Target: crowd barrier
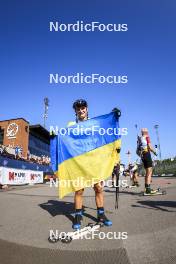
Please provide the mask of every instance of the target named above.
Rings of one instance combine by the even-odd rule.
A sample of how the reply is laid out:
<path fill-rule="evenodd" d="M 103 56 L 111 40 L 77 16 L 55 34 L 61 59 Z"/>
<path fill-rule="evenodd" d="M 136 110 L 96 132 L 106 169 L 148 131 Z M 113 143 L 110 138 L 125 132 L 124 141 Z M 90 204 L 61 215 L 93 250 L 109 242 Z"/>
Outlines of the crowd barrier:
<path fill-rule="evenodd" d="M 43 183 L 43 172 L 41 171 L 37 171 L 18 169 L 4 167 L 0 167 L 0 184 L 3 185 L 7 185 L 5 184 L 12 185 L 19 185 L 30 184 Z"/>
<path fill-rule="evenodd" d="M 12 159 L 6 157 L 0 156 L 0 167 L 6 167 L 20 169 L 31 170 L 38 171 L 42 171 L 47 173 L 52 172 L 52 170 L 51 166 L 34 163 L 31 163 L 27 161 L 24 161 Z"/>

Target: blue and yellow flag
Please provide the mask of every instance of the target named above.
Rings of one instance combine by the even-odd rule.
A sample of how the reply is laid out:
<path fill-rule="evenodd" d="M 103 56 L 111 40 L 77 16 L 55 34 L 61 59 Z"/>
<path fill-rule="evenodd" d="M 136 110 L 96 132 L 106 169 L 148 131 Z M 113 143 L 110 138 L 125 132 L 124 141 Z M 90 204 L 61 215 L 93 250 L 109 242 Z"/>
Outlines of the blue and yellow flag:
<path fill-rule="evenodd" d="M 57 174 L 59 181 L 59 197 L 62 198 L 70 193 L 92 185 L 106 179 L 111 176 L 115 163 L 120 162 L 120 157 L 121 137 L 119 131 L 119 119 L 115 112 L 111 112 L 111 113 L 93 118 L 83 122 L 79 122 L 69 127 L 60 130 L 57 136 L 52 137 L 50 148 L 52 168 Z"/>

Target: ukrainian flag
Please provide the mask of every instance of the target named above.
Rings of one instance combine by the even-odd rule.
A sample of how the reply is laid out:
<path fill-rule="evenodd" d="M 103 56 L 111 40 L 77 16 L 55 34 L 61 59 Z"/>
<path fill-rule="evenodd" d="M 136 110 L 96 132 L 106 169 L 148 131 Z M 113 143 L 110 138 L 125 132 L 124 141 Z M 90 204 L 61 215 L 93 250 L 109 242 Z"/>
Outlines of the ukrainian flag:
<path fill-rule="evenodd" d="M 111 113 L 93 118 L 83 122 L 79 122 L 61 131 L 58 135 L 51 138 L 51 143 L 50 148 L 52 168 L 56 173 L 59 179 L 59 197 L 62 198 L 70 193 L 92 185 L 108 178 L 112 173 L 115 163 L 120 162 L 120 157 L 121 137 L 118 132 L 119 126 L 119 118 L 115 112 L 111 112 Z"/>

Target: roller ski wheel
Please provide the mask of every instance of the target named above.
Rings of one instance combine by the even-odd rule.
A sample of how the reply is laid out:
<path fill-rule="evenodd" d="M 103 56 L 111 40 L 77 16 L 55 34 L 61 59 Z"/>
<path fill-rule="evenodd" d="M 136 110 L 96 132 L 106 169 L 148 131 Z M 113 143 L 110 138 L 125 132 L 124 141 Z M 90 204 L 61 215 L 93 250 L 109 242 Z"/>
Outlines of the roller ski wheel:
<path fill-rule="evenodd" d="M 53 235 L 54 236 L 49 236 L 48 239 L 49 242 L 53 244 L 58 242 L 59 240 L 60 242 L 60 238 L 58 238 Z"/>
<path fill-rule="evenodd" d="M 49 237 L 48 240 L 51 243 L 57 243 L 59 241 L 63 243 L 68 244 L 74 240 L 81 238 L 84 238 L 85 235 L 95 231 L 96 230 L 98 230 L 105 225 L 103 224 L 105 223 L 99 222 L 95 223 L 90 223 L 86 226 L 76 231 L 70 232 L 67 233 L 66 236 L 58 237 L 58 238 L 54 236 L 55 235 Z"/>
<path fill-rule="evenodd" d="M 60 239 L 61 242 L 67 244 L 68 244 L 72 241 L 72 237 L 71 236 L 67 236 L 65 237 Z"/>

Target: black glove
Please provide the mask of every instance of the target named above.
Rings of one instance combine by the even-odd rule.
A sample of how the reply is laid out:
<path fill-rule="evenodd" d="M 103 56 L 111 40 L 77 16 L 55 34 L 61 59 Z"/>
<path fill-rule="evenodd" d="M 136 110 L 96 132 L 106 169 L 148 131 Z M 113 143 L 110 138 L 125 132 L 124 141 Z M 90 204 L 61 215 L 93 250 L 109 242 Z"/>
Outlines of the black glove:
<path fill-rule="evenodd" d="M 113 111 L 118 119 L 121 115 L 121 112 L 118 108 L 113 108 L 112 111 L 112 113 Z"/>

